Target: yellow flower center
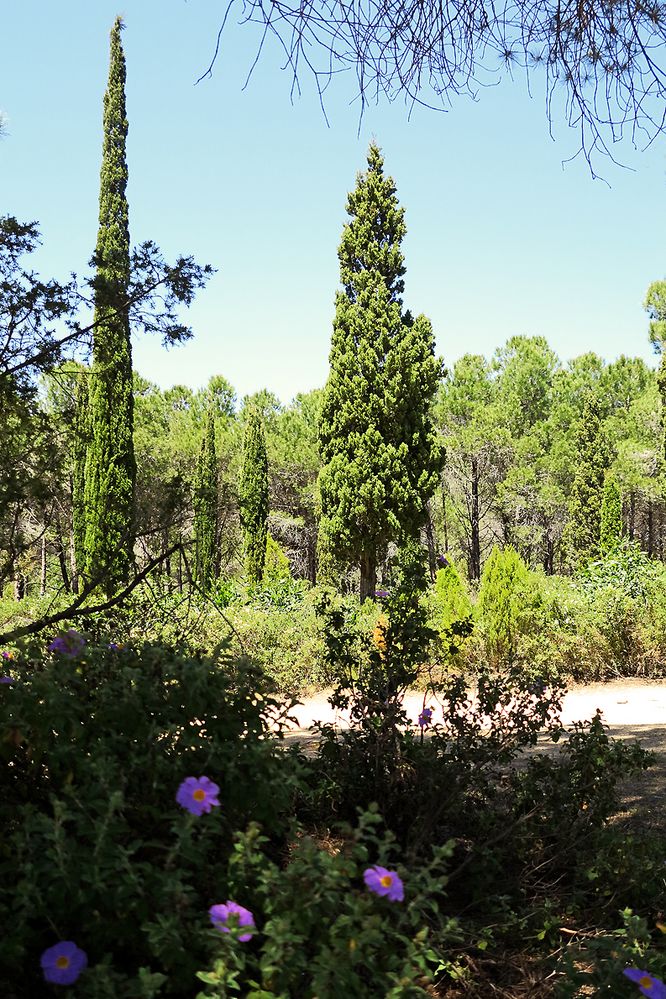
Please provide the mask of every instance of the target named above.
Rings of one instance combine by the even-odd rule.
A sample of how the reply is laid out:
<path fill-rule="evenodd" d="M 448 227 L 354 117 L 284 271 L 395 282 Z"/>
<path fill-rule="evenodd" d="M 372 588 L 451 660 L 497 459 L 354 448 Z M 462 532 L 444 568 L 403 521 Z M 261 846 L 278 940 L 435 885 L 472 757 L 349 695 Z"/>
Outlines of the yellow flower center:
<path fill-rule="evenodd" d="M 202 802 L 206 796 L 204 789 L 198 789 L 193 792 L 193 799 L 198 802 Z"/>
<path fill-rule="evenodd" d="M 64 955 L 60 955 L 56 960 L 55 965 L 60 969 L 65 969 L 69 967 L 70 963 L 70 959 Z"/>
<path fill-rule="evenodd" d="M 392 877 L 389 875 L 385 875 L 380 878 L 380 882 L 383 887 L 387 888 L 392 885 Z"/>
<path fill-rule="evenodd" d="M 652 978 L 648 976 L 644 976 L 638 981 L 639 986 L 645 989 L 653 989 L 654 982 Z"/>

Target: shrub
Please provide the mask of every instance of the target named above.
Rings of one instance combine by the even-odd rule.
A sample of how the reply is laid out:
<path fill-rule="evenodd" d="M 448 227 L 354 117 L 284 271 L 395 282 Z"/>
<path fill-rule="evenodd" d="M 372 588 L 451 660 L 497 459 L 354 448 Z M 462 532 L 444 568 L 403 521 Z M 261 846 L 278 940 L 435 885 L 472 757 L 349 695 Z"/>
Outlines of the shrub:
<path fill-rule="evenodd" d="M 146 644 L 128 648 L 88 647 L 81 656 L 58 653 L 44 657 L 35 644 L 11 667 L 16 682 L 0 689 L 0 827 L 0 922 L 3 926 L 3 956 L 0 973 L 0 994 L 9 999 L 40 994 L 40 953 L 59 940 L 72 940 L 87 953 L 90 967 L 77 985 L 76 995 L 89 999 L 163 995 L 192 996 L 196 971 L 209 960 L 211 942 L 205 934 L 207 908 L 216 901 L 226 881 L 234 833 L 251 819 L 260 821 L 274 851 L 282 850 L 299 775 L 296 759 L 265 738 L 268 721 L 282 710 L 256 666 L 223 658 L 213 661 Z M 176 803 L 176 792 L 186 777 L 205 775 L 219 786 L 220 806 L 198 817 Z"/>
<path fill-rule="evenodd" d="M 433 624 L 441 636 L 446 636 L 453 623 L 471 617 L 472 613 L 472 603 L 465 584 L 459 571 L 453 562 L 449 561 L 445 567 L 437 570 L 434 585 L 431 592 L 430 602 Z"/>
<path fill-rule="evenodd" d="M 231 892 L 254 913 L 258 931 L 251 944 L 241 944 L 229 934 L 219 935 L 218 957 L 211 971 L 198 975 L 207 987 L 200 995 L 222 999 L 235 994 L 265 999 L 302 996 L 347 996 L 351 999 L 404 999 L 432 994 L 426 988 L 443 962 L 432 950 L 430 929 L 437 920 L 437 900 L 444 898 L 446 871 L 454 844 L 446 844 L 432 852 L 430 860 L 411 870 L 398 866 L 404 885 L 404 901 L 377 896 L 363 884 L 363 871 L 374 864 L 395 868 L 396 845 L 390 833 L 380 833 L 381 819 L 375 807 L 361 814 L 356 829 L 341 829 L 338 840 L 323 845 L 299 831 L 285 867 L 278 866 L 262 851 L 264 841 L 256 826 L 238 837 L 230 871 Z M 446 931 L 440 927 L 440 939 L 449 944 L 459 936 L 456 920 L 446 920 Z"/>
<path fill-rule="evenodd" d="M 534 628 L 534 615 L 539 603 L 539 594 L 535 590 L 527 567 L 517 552 L 510 545 L 501 549 L 495 546 L 486 562 L 482 574 L 476 611 L 487 654 L 495 662 L 511 661 L 517 653 L 520 637 Z"/>

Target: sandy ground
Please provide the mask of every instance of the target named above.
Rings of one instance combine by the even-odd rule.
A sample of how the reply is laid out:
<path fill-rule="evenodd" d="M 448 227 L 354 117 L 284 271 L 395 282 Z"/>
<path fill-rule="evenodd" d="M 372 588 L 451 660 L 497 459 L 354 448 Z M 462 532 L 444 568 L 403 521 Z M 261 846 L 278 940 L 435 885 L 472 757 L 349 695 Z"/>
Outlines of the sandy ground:
<path fill-rule="evenodd" d="M 598 707 L 603 712 L 604 720 L 614 733 L 616 728 L 643 726 L 664 726 L 664 741 L 666 749 L 666 681 L 624 680 L 573 687 L 566 695 L 563 704 L 562 723 L 569 726 L 574 721 L 591 719 Z M 316 721 L 331 723 L 343 728 L 348 726 L 348 719 L 345 713 L 335 712 L 329 704 L 327 692 L 322 692 L 307 698 L 291 712 L 298 721 L 291 732 L 305 734 L 306 730 Z M 424 704 L 423 694 L 419 692 L 407 692 L 404 703 L 408 716 L 416 720 Z M 441 715 L 441 707 L 434 696 L 429 696 L 424 703 L 434 709 L 433 722 Z"/>

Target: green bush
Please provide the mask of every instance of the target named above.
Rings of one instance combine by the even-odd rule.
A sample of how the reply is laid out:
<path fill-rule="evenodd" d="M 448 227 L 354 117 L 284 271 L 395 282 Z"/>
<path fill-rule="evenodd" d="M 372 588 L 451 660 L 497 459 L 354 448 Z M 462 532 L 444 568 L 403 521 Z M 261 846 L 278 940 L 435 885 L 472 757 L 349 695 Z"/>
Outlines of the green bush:
<path fill-rule="evenodd" d="M 471 617 L 473 609 L 469 594 L 461 573 L 452 561 L 446 566 L 437 570 L 434 583 L 430 593 L 430 605 L 433 625 L 442 636 L 446 636 L 453 623 Z"/>
<path fill-rule="evenodd" d="M 396 851 L 391 833 L 380 834 L 381 817 L 374 808 L 362 814 L 357 828 L 344 830 L 338 838 L 323 845 L 310 836 L 299 833 L 286 866 L 280 867 L 262 852 L 264 841 L 255 827 L 238 837 L 230 871 L 231 894 L 253 913 L 258 930 L 251 943 L 241 943 L 230 934 L 220 934 L 219 955 L 211 971 L 200 974 L 207 987 L 200 995 L 222 999 L 236 994 L 257 999 L 320 996 L 324 999 L 344 996 L 353 999 L 404 999 L 432 994 L 425 989 L 433 980 L 434 972 L 446 967 L 431 947 L 431 928 L 439 923 L 438 939 L 449 944 L 459 936 L 456 920 L 445 920 L 446 928 L 441 927 L 436 899 L 443 900 L 447 868 L 454 844 L 446 844 L 432 852 L 430 861 L 408 871 L 399 863 L 397 872 L 404 883 L 404 901 L 390 900 L 372 893 L 363 883 L 363 871 L 375 863 L 393 870 Z"/>
<path fill-rule="evenodd" d="M 523 560 L 511 545 L 501 549 L 496 546 L 484 565 L 476 610 L 481 635 L 484 639 L 485 653 L 493 661 L 498 663 L 510 661 L 516 656 L 521 636 L 534 631 L 540 603 L 540 595 Z"/>
<path fill-rule="evenodd" d="M 45 656 L 36 643 L 10 666 L 15 683 L 0 685 L 0 923 L 3 927 L 3 957 L 0 963 L 0 994 L 7 999 L 41 995 L 40 953 L 59 940 L 73 940 L 88 953 L 90 966 L 73 993 L 86 999 L 193 995 L 196 973 L 211 957 L 211 942 L 205 932 L 208 908 L 225 888 L 234 832 L 252 820 L 260 821 L 275 852 L 283 851 L 299 776 L 296 758 L 265 737 L 268 721 L 282 710 L 258 669 L 247 662 L 193 657 L 151 644 L 125 648 L 88 647 L 80 657 L 56 652 Z M 184 778 L 205 775 L 219 786 L 220 807 L 197 818 L 176 803 L 176 793 Z"/>

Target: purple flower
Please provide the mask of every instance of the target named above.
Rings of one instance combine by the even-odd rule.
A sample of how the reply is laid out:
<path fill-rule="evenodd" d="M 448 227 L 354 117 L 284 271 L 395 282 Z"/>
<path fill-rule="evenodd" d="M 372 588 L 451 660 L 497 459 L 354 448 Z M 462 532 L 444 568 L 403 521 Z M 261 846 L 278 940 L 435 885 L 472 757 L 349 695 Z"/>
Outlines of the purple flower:
<path fill-rule="evenodd" d="M 219 806 L 220 802 L 217 798 L 219 791 L 219 786 L 214 783 L 206 775 L 199 778 L 191 777 L 186 778 L 180 785 L 175 799 L 180 805 L 191 813 L 198 816 L 211 811 L 213 806 Z"/>
<path fill-rule="evenodd" d="M 418 723 L 423 729 L 431 724 L 432 720 L 433 709 L 429 707 L 424 707 L 422 711 L 418 717 Z"/>
<path fill-rule="evenodd" d="M 114 642 L 112 642 L 108 644 L 108 649 L 112 651 L 118 651 L 122 649 L 123 647 L 122 645 Z"/>
<path fill-rule="evenodd" d="M 389 592 L 384 589 L 380 589 L 375 591 L 374 595 L 376 599 L 384 599 L 389 596 Z"/>
<path fill-rule="evenodd" d="M 251 932 L 238 934 L 238 940 L 244 942 L 251 939 L 252 934 L 255 930 L 253 914 L 247 909 L 228 899 L 226 903 L 213 905 L 209 910 L 210 919 L 215 928 L 225 933 L 229 933 L 234 928 L 250 928 Z"/>
<path fill-rule="evenodd" d="M 437 565 L 441 568 L 447 568 L 450 564 L 447 558 L 444 554 L 439 554 L 436 559 Z"/>
<path fill-rule="evenodd" d="M 42 952 L 40 963 L 43 970 L 45 980 L 50 983 L 62 985 L 73 984 L 87 965 L 87 954 L 71 941 L 62 941 Z"/>
<path fill-rule="evenodd" d="M 0 676 L 0 684 L 11 684 L 15 682 L 13 678 L 8 676 Z"/>
<path fill-rule="evenodd" d="M 73 658 L 82 654 L 86 644 L 85 638 L 78 632 L 72 628 L 63 635 L 57 636 L 47 647 L 48 651 L 55 652 Z"/>
<path fill-rule="evenodd" d="M 0 653 L 0 657 L 5 660 L 11 660 L 15 657 L 13 657 L 13 653 L 10 651 L 4 650 Z"/>
<path fill-rule="evenodd" d="M 655 977 L 645 971 L 634 968 L 628 968 L 623 971 L 624 975 L 632 981 L 639 985 L 640 992 L 655 999 L 666 999 L 666 986 L 661 979 Z"/>
<path fill-rule="evenodd" d="M 378 895 L 385 896 L 391 901 L 403 901 L 404 897 L 404 888 L 403 883 L 395 871 L 390 871 L 383 867 L 376 865 L 365 870 L 363 875 L 365 883 L 369 890 Z"/>

